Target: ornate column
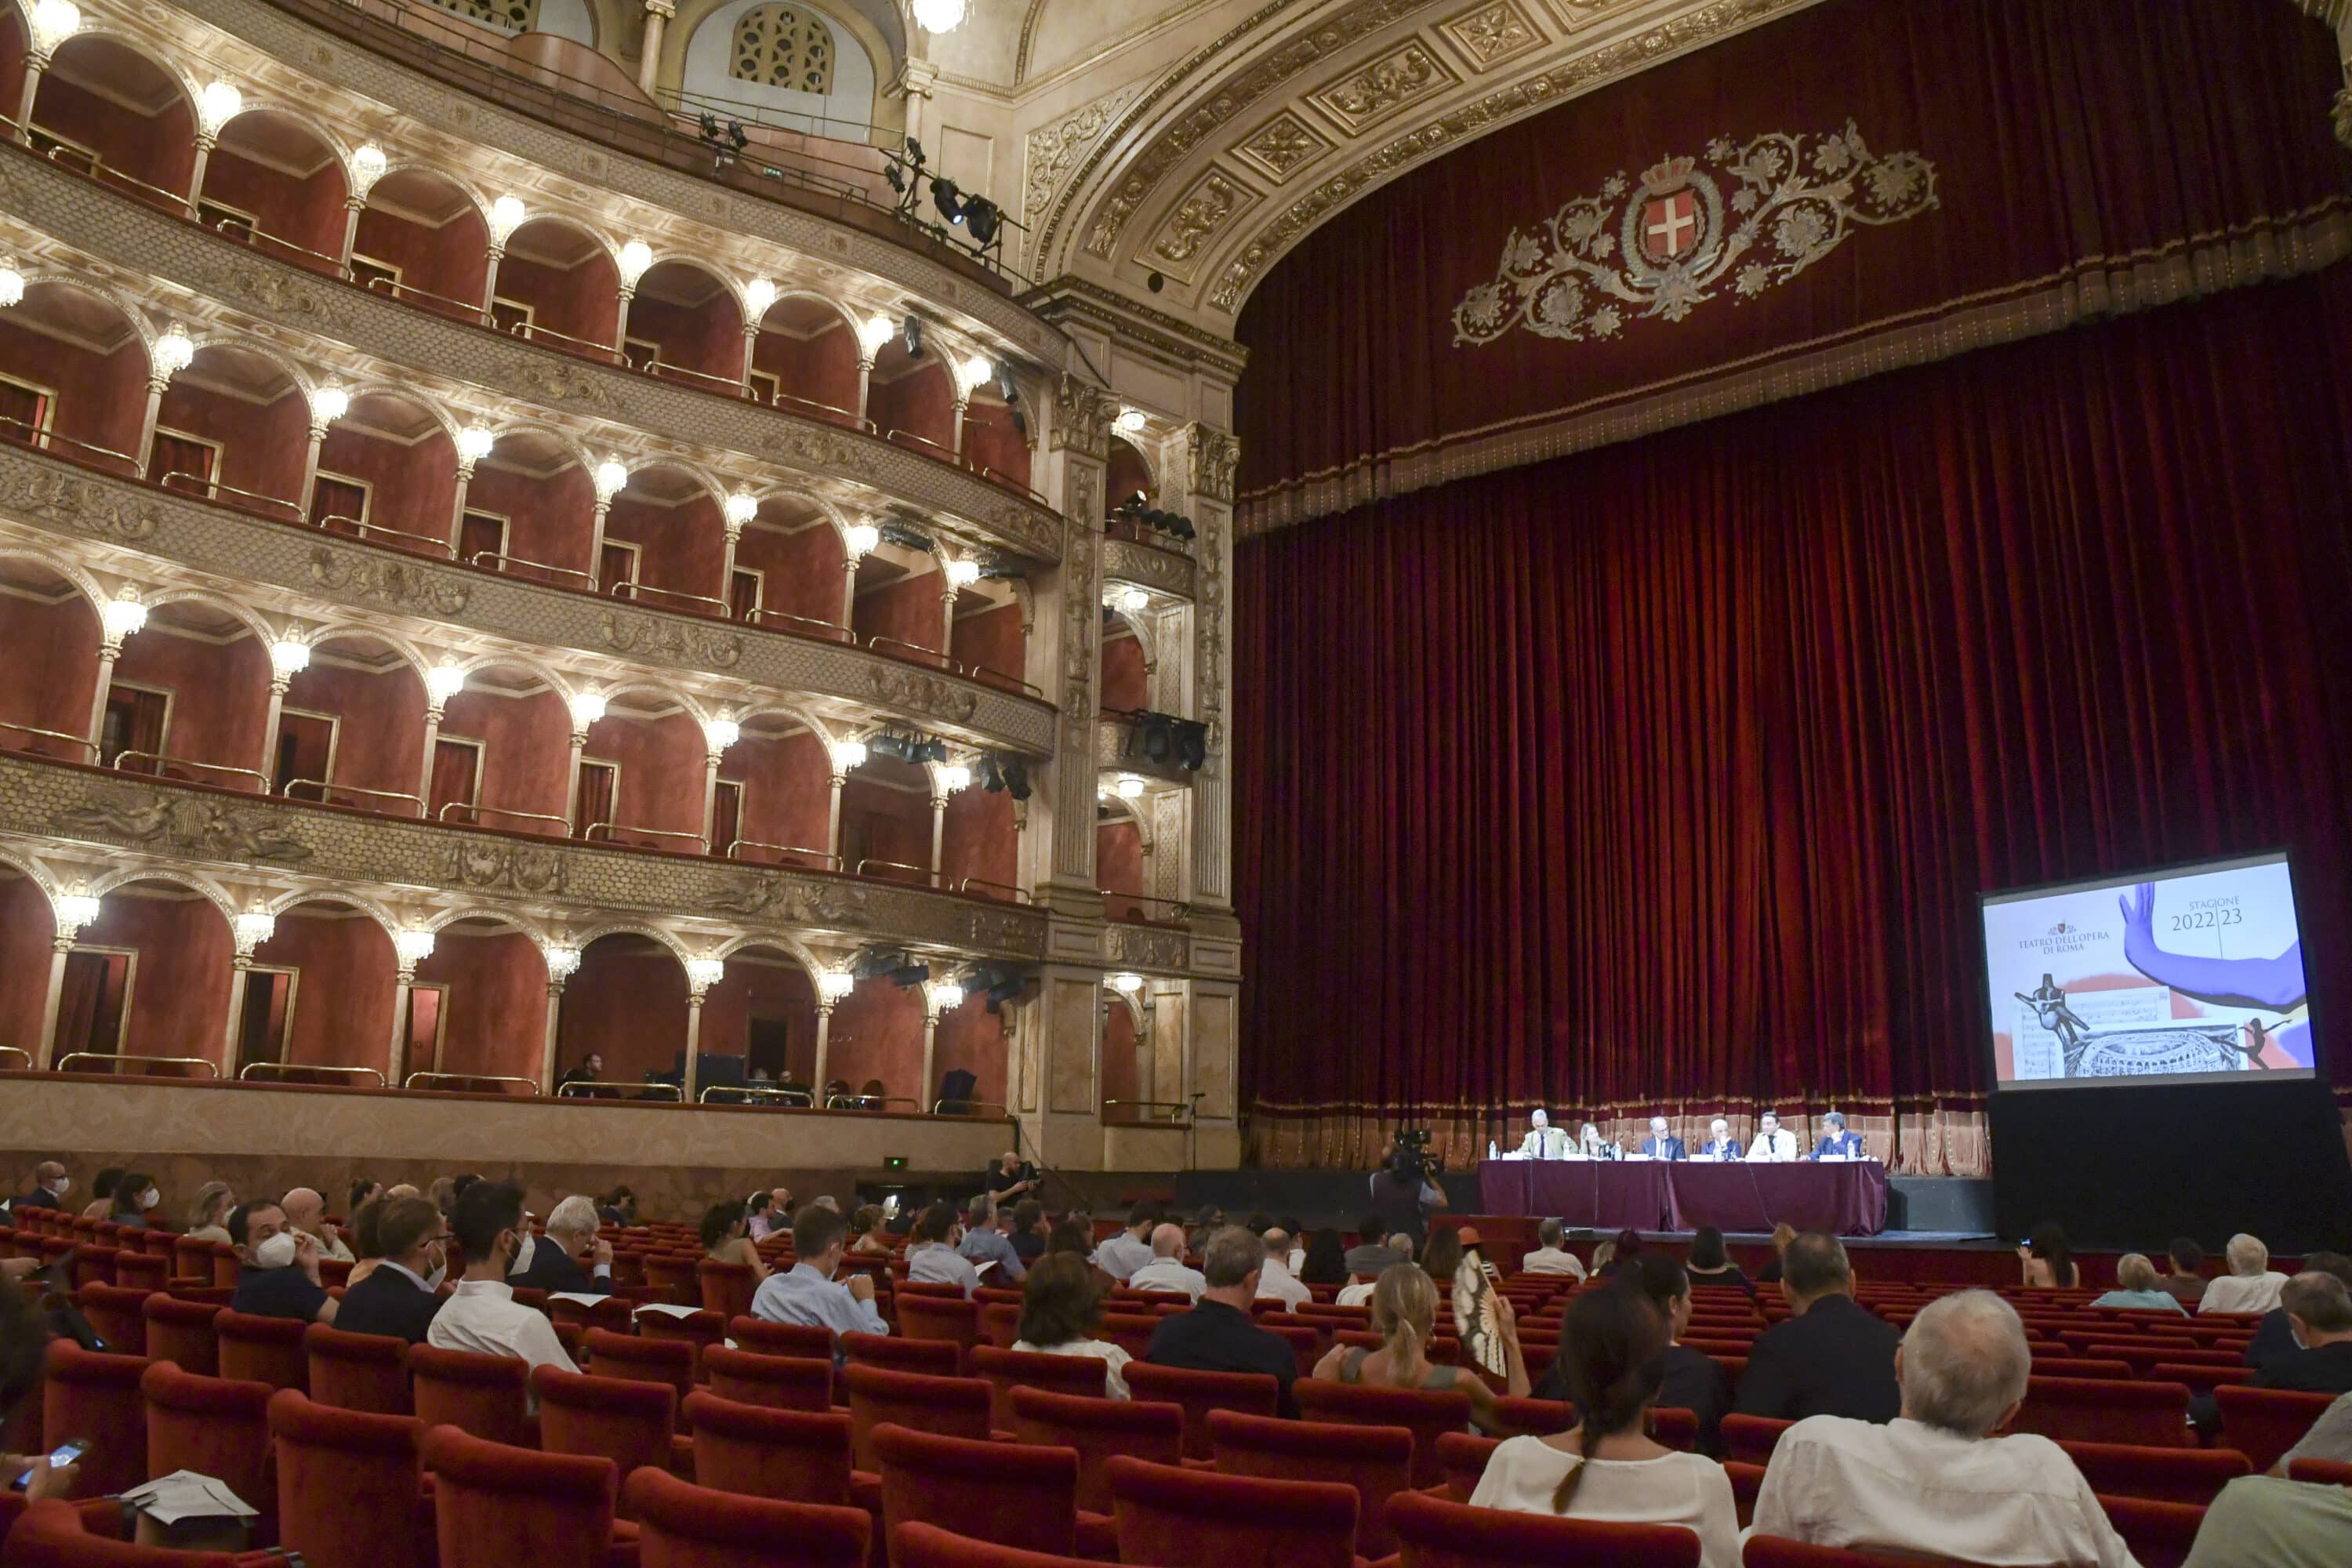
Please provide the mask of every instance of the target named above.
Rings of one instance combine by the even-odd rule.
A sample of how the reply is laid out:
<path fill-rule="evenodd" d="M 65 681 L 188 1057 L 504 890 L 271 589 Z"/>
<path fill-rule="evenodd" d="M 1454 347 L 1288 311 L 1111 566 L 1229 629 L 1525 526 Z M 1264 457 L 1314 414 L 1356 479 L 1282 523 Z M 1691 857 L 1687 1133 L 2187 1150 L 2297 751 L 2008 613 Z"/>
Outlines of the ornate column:
<path fill-rule="evenodd" d="M 185 210 L 192 219 L 197 216 L 202 188 L 210 153 L 217 144 L 218 132 L 243 110 L 241 91 L 228 81 L 217 79 L 206 84 L 196 95 L 195 109 L 197 124 Z"/>
<path fill-rule="evenodd" d="M 470 423 L 458 431 L 456 442 L 457 464 L 453 504 L 447 531 L 447 540 L 452 559 L 456 560 L 461 548 L 463 521 L 470 482 L 478 461 L 488 454 L 495 445 L 496 437 L 479 423 Z"/>
<path fill-rule="evenodd" d="M 666 22 L 676 15 L 675 0 L 645 0 L 645 27 L 636 82 L 648 98 L 653 97 L 659 67 Z"/>
<path fill-rule="evenodd" d="M 111 679 L 125 639 L 143 627 L 148 613 L 135 588 L 126 583 L 100 611 L 101 638 L 88 734 L 92 748 L 91 762 L 99 762 L 104 716 L 110 700 Z"/>
<path fill-rule="evenodd" d="M 445 662 L 427 672 L 425 679 L 426 700 L 423 749 L 416 795 L 422 817 L 431 817 L 432 782 L 440 728 L 447 701 L 465 688 L 465 672 L 453 664 Z"/>
<path fill-rule="evenodd" d="M 67 959 L 81 931 L 98 919 L 101 907 L 99 898 L 79 892 L 57 896 L 52 905 L 55 929 L 37 1052 L 37 1069 L 47 1071 L 55 1065 L 57 1035 Z"/>
<path fill-rule="evenodd" d="M 555 1066 L 559 1046 L 560 1004 L 566 980 L 575 972 L 583 957 L 579 949 L 559 943 L 544 949 L 548 977 L 547 989 L 548 1004 L 544 1020 L 542 1048 L 540 1068 L 540 1087 L 541 1095 L 552 1095 L 555 1090 Z"/>
<path fill-rule="evenodd" d="M 387 1083 L 395 1086 L 403 1083 L 411 1067 L 405 1060 L 410 1006 L 416 968 L 433 952 L 436 940 L 433 931 L 414 929 L 399 931 L 394 937 L 397 964 L 395 994 L 387 1058 Z M 430 1066 L 415 1070 L 436 1070 Z"/>
<path fill-rule="evenodd" d="M 80 30 L 81 17 L 79 8 L 68 0 L 37 0 L 24 7 L 28 36 L 24 79 L 16 120 L 21 129 L 29 127 L 40 76 L 51 66 L 56 50 Z M 20 128 L 20 140 L 30 140 Z"/>
<path fill-rule="evenodd" d="M 520 199 L 509 194 L 497 197 L 491 206 L 488 222 L 486 273 L 481 306 L 482 319 L 486 324 L 493 322 L 493 303 L 496 297 L 496 284 L 507 241 L 527 219 L 529 213 Z"/>
<path fill-rule="evenodd" d="M 719 767 L 726 749 L 740 738 L 740 724 L 733 717 L 723 714 L 706 722 L 706 770 L 701 833 L 706 853 L 719 852 L 719 847 L 714 844 L 716 789 Z"/>
<path fill-rule="evenodd" d="M 625 485 L 629 475 L 628 468 L 616 458 L 608 458 L 598 465 L 593 474 L 594 498 L 587 573 L 592 592 L 601 591 L 601 553 L 608 514 L 613 500 Z"/>
<path fill-rule="evenodd" d="M 919 140 L 924 132 L 923 105 L 931 98 L 939 72 L 938 67 L 926 60 L 908 59 L 905 65 L 900 83 L 905 100 L 905 137 L 910 141 Z"/>
<path fill-rule="evenodd" d="M 824 1087 L 828 1080 L 829 1027 L 834 1004 L 821 994 L 816 1008 L 816 1021 L 812 1083 L 811 1087 L 816 1108 L 823 1109 L 824 1102 Z"/>
<path fill-rule="evenodd" d="M 349 394 L 338 384 L 331 382 L 315 390 L 310 396 L 311 414 L 303 474 L 297 505 L 302 516 L 308 518 L 314 496 L 319 460 L 323 439 L 332 423 L 349 411 Z"/>
<path fill-rule="evenodd" d="M 835 741 L 830 747 L 829 810 L 826 851 L 835 858 L 835 868 L 845 871 L 850 869 L 841 859 L 840 827 L 842 795 L 848 773 L 865 762 L 868 751 L 862 741 Z"/>
<path fill-rule="evenodd" d="M 929 1111 L 938 1084 L 936 1064 L 936 1036 L 938 1022 L 942 1014 L 961 1005 L 965 994 L 961 984 L 951 981 L 925 982 L 924 989 L 925 1015 L 921 1074 L 918 1097 L 918 1113 Z"/>
<path fill-rule="evenodd" d="M 367 195 L 386 170 L 388 160 L 382 149 L 372 142 L 354 149 L 348 166 L 347 220 L 339 258 L 348 278 L 360 216 L 365 210 Z"/>
<path fill-rule="evenodd" d="M 777 297 L 777 289 L 772 281 L 765 278 L 754 278 L 745 285 L 744 299 L 743 346 L 740 384 L 748 395 L 751 390 L 751 377 L 755 365 L 756 342 L 767 312 Z"/>
<path fill-rule="evenodd" d="M 583 755 L 588 732 L 595 721 L 603 717 L 606 707 L 606 700 L 600 693 L 583 692 L 572 696 L 569 704 L 572 722 L 569 748 L 569 775 L 564 816 L 569 835 L 576 820 Z"/>
<path fill-rule="evenodd" d="M 310 655 L 309 644 L 301 639 L 299 626 L 289 626 L 284 635 L 269 646 L 271 677 L 261 752 L 256 770 L 263 776 L 259 793 L 269 795 L 274 776 L 283 700 L 293 676 L 307 668 Z"/>
<path fill-rule="evenodd" d="M 235 917 L 231 923 L 234 944 L 232 978 L 221 1061 L 224 1078 L 235 1075 L 250 970 L 256 948 L 274 936 L 275 918 L 257 906 Z"/>
<path fill-rule="evenodd" d="M 173 375 L 185 368 L 193 360 L 195 349 L 184 327 L 174 321 L 155 340 L 151 352 L 151 369 L 137 453 L 137 470 L 140 478 L 148 479 L 160 411 L 160 403 Z"/>
<path fill-rule="evenodd" d="M 741 534 L 750 522 L 757 517 L 759 500 L 746 491 L 739 489 L 729 494 L 722 503 L 724 536 L 721 568 L 717 595 L 725 605 L 728 618 L 733 618 L 732 583 Z"/>
<path fill-rule="evenodd" d="M 689 988 L 681 1098 L 687 1104 L 696 1102 L 698 1060 L 698 1039 L 702 1007 L 709 990 L 723 977 L 723 961 L 709 958 L 688 960 L 686 966 Z"/>
<path fill-rule="evenodd" d="M 1198 595 L 1192 655 L 1191 716 L 1207 726 L 1206 763 L 1193 776 L 1190 791 L 1190 829 L 1184 849 L 1181 899 L 1197 909 L 1223 910 L 1231 908 L 1230 847 L 1232 782 L 1225 721 L 1231 703 L 1231 677 L 1227 655 L 1233 555 L 1233 500 L 1239 452 L 1237 441 L 1228 434 L 1194 422 L 1179 437 L 1187 503 L 1195 523 Z"/>
<path fill-rule="evenodd" d="M 845 576 L 840 624 L 845 629 L 853 628 L 856 578 L 858 567 L 864 557 L 878 545 L 880 539 L 878 528 L 869 521 L 851 525 L 844 531 L 845 549 L 844 563 Z"/>
<path fill-rule="evenodd" d="M 1060 709 L 1055 757 L 1034 771 L 1028 835 L 1032 861 L 1026 871 L 1034 891 L 1058 911 L 1098 918 L 1100 902 L 1095 881 L 1096 728 L 1097 722 L 1100 658 L 1100 519 L 1108 434 L 1118 403 L 1109 392 L 1065 376 L 1052 402 L 1045 487 L 1064 516 L 1065 546 L 1060 566 L 1032 580 L 1037 609 L 1036 634 L 1030 639 L 1030 677 Z"/>
<path fill-rule="evenodd" d="M 931 810 L 931 840 L 929 862 L 929 885 L 936 889 L 941 886 L 944 816 L 949 796 L 940 783 L 934 779 L 930 799 Z"/>

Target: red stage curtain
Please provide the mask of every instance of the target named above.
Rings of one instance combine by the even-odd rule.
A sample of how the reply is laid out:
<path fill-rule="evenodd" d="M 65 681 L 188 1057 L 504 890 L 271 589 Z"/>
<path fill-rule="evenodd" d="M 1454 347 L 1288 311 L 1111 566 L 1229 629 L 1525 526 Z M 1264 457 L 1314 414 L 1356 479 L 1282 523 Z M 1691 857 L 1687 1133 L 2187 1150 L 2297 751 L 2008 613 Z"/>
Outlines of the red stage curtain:
<path fill-rule="evenodd" d="M 1927 1140 L 1930 1106 L 1967 1118 L 1987 1084 L 1973 895 L 1991 889 L 2284 845 L 2294 851 L 2319 1016 L 2352 1018 L 2352 886 L 2346 843 L 2352 763 L 2352 265 L 1922 367 L 1651 438 L 1452 485 L 1244 542 L 1236 566 L 1235 879 L 1250 946 L 1244 1063 L 1258 1147 L 1270 1162 L 1364 1160 L 1404 1117 L 1483 1152 L 1489 1112 L 1532 1104 L 1619 1112 L 1840 1107 L 1907 1117 L 1900 1166 L 1968 1170 L 1981 1152 Z"/>

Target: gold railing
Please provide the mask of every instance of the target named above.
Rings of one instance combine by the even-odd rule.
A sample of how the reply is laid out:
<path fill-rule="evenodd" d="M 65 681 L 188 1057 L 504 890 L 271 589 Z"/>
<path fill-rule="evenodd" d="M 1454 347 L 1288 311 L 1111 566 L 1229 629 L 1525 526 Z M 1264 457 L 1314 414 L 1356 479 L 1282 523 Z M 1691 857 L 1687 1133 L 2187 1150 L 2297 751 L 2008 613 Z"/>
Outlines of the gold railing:
<path fill-rule="evenodd" d="M 951 1115 L 978 1118 L 988 1112 L 995 1113 L 991 1119 L 1010 1117 L 1009 1107 L 1002 1103 L 975 1100 L 939 1099 L 932 1103 L 931 1113 L 935 1115 Z M 951 1106 L 961 1108 L 954 1110 L 948 1110 Z"/>
<path fill-rule="evenodd" d="M 683 1101 L 683 1096 L 679 1087 L 664 1082 L 639 1082 L 632 1083 L 604 1080 L 574 1080 L 559 1086 L 555 1094 L 558 1099 L 615 1098 L 631 1098 L 642 1100 L 650 1095 L 656 1099 L 665 1096 L 672 1102 Z M 619 1096 L 603 1096 L 591 1092 L 599 1089 L 623 1091 Z"/>
<path fill-rule="evenodd" d="M 420 816 L 425 816 L 425 802 L 415 793 L 389 791 L 310 779 L 295 779 L 289 782 L 279 793 L 286 798 L 294 798 L 293 792 L 297 787 L 315 789 L 320 792 L 318 800 L 323 804 L 330 795 L 337 793 L 366 795 L 381 799 L 405 801 L 415 805 Z"/>
<path fill-rule="evenodd" d="M 72 1052 L 58 1059 L 56 1065 L 59 1072 L 70 1070 L 73 1063 L 83 1061 L 202 1067 L 209 1077 L 219 1078 L 219 1069 L 216 1064 L 206 1058 L 152 1056 L 117 1053 Z"/>
<path fill-rule="evenodd" d="M 457 552 L 446 538 L 423 535 L 339 514 L 328 514 L 311 524 L 323 531 L 337 531 L 329 525 L 340 523 L 348 525 L 353 536 L 364 539 L 373 534 L 380 534 L 393 539 L 413 541 L 438 551 L 446 557 L 454 560 Z"/>
<path fill-rule="evenodd" d="M 593 592 L 596 584 L 593 574 L 583 570 L 557 566 L 500 552 L 478 552 L 467 560 L 466 563 L 493 571 L 502 575 L 511 574 L 505 570 L 509 564 L 564 576 L 580 578 Z"/>
<path fill-rule="evenodd" d="M 476 819 L 474 826 L 481 826 L 478 818 L 485 815 L 554 823 L 564 829 L 568 837 L 571 825 L 569 819 L 557 815 L 523 811 L 512 808 L 482 805 L 473 802 L 451 801 L 442 806 L 436 819 L 445 822 L 450 821 L 453 811 L 470 813 Z"/>
<path fill-rule="evenodd" d="M 255 769 L 226 764 L 215 764 L 190 758 L 173 756 L 144 751 L 125 751 L 117 754 L 112 765 L 116 771 L 140 772 L 148 770 L 126 769 L 124 765 L 127 760 L 137 758 L 153 762 L 156 765 L 150 776 L 162 777 L 161 767 L 167 763 L 252 778 L 259 783 L 262 794 L 268 794 L 268 781 L 267 775 Z"/>
<path fill-rule="evenodd" d="M 829 868 L 839 869 L 843 859 L 838 854 L 801 847 L 751 840 L 739 837 L 728 844 L 725 858 L 741 859 L 735 852 L 739 847 L 747 847 L 773 850 L 781 854 L 812 857 Z"/>
<path fill-rule="evenodd" d="M 0 1046 L 0 1070 L 32 1070 L 37 1059 L 33 1053 L 19 1047 Z M 8 1069 L 5 1059 L 11 1058 L 22 1058 L 21 1068 Z"/>
<path fill-rule="evenodd" d="M 384 1087 L 388 1081 L 383 1072 L 369 1067 L 270 1062 L 257 1062 L 247 1065 L 237 1075 L 238 1081 L 276 1079 L 282 1075 L 320 1073 L 356 1076 L 363 1075 L 373 1079 L 376 1087 Z"/>
<path fill-rule="evenodd" d="M 604 842 L 626 847 L 646 847 L 624 843 L 611 837 L 615 830 L 625 832 L 685 839 L 698 846 L 701 853 L 708 853 L 708 842 L 700 834 L 678 830 L 667 830 L 606 820 L 592 823 L 583 837 L 585 841 L 596 842 L 599 829 L 604 830 Z"/>
<path fill-rule="evenodd" d="M 1164 1125 L 1181 1128 L 1192 1125 L 1192 1106 L 1189 1101 L 1183 1102 L 1107 1099 L 1100 1101 L 1100 1111 L 1104 1121 L 1112 1121 L 1114 1109 L 1144 1113 L 1115 1119 L 1127 1125 Z M 1168 1113 L 1164 1118 L 1150 1113 L 1163 1110 Z"/>
<path fill-rule="evenodd" d="M 733 1103 L 740 1103 L 746 1100 L 768 1101 L 802 1108 L 814 1108 L 814 1097 L 811 1091 L 772 1088 L 747 1084 L 737 1086 L 714 1086 L 703 1089 L 698 1096 L 698 1103 L 714 1103 L 713 1096 L 740 1097 Z M 730 1103 L 722 1100 L 715 1103 Z"/>
<path fill-rule="evenodd" d="M 443 1084 L 510 1083 L 522 1085 L 527 1092 L 526 1097 L 539 1097 L 541 1091 L 537 1080 L 518 1076 L 481 1073 L 457 1073 L 429 1071 L 419 1071 L 408 1075 L 403 1081 L 402 1088 L 411 1089 L 422 1088 L 432 1091 Z"/>
<path fill-rule="evenodd" d="M 834 1094 L 826 1100 L 825 1110 L 878 1110 L 896 1104 L 911 1107 L 917 1114 L 921 1113 L 921 1102 L 916 1097 L 900 1095 L 868 1095 L 854 1094 Z"/>
<path fill-rule="evenodd" d="M 0 731 L 16 731 L 64 742 L 88 750 L 95 756 L 99 750 L 98 744 L 88 737 L 0 720 Z"/>
<path fill-rule="evenodd" d="M 730 607 L 724 600 L 707 595 L 632 581 L 613 584 L 605 591 L 608 596 L 643 603 L 643 595 L 650 594 L 671 599 L 714 606 L 722 619 L 730 616 Z M 687 611 L 697 615 L 700 611 Z"/>

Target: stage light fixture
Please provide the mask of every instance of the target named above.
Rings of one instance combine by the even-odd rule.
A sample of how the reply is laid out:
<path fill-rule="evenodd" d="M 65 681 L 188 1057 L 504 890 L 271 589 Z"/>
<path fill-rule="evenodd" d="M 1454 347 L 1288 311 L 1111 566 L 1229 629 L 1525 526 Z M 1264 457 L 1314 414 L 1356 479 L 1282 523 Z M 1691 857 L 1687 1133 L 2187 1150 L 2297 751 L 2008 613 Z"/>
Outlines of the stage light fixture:
<path fill-rule="evenodd" d="M 984 249 L 993 243 L 1001 231 L 1003 217 L 1002 209 L 992 200 L 984 196 L 968 196 L 965 200 L 964 224 L 976 245 Z"/>
<path fill-rule="evenodd" d="M 963 198 L 955 182 L 943 176 L 934 176 L 930 183 L 930 194 L 934 207 L 948 224 L 961 226 L 965 218 Z"/>

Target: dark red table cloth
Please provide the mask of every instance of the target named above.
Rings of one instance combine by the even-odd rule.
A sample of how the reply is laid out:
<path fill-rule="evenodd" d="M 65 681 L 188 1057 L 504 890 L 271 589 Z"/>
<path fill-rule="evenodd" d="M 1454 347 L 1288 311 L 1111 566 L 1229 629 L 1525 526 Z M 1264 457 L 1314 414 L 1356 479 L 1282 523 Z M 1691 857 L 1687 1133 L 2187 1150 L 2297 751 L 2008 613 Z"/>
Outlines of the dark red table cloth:
<path fill-rule="evenodd" d="M 1711 1224 L 1727 1232 L 1767 1233 L 1783 1220 L 1798 1228 L 1853 1236 L 1876 1235 L 1885 1227 L 1887 1195 L 1886 1169 L 1877 1163 L 1727 1163 L 1487 1161 L 1479 1169 L 1483 1213 L 1557 1217 L 1572 1226 L 1607 1231 L 1624 1228 L 1688 1231 Z"/>
<path fill-rule="evenodd" d="M 1660 1229 L 1670 1207 L 1667 1167 L 1660 1163 L 1568 1161 L 1496 1161 L 1484 1162 L 1480 1172 L 1483 1213 L 1556 1217 L 1571 1226 L 1606 1231 L 1632 1228 L 1647 1231 Z"/>

